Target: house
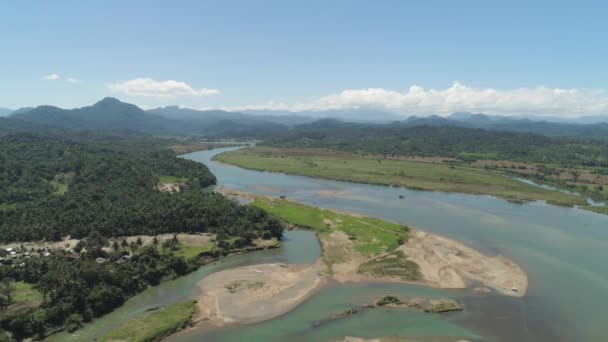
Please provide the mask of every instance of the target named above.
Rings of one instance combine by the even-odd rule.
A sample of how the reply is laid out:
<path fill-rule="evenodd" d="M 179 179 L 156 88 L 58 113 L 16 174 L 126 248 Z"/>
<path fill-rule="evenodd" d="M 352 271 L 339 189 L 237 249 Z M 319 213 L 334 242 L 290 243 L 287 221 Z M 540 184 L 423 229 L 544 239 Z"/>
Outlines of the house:
<path fill-rule="evenodd" d="M 69 253 L 64 255 L 64 258 L 70 260 L 78 260 L 80 257 L 80 255 L 76 253 Z"/>
<path fill-rule="evenodd" d="M 107 261 L 107 259 L 101 257 L 97 257 L 99 258 L 96 258 L 96 262 L 99 264 L 106 263 Z"/>

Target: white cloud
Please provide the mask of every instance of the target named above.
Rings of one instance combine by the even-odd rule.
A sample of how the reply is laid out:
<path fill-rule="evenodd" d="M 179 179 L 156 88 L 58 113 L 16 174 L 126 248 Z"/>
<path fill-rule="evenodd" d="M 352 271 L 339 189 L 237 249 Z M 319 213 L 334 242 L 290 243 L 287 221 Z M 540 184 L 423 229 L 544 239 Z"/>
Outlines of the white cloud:
<path fill-rule="evenodd" d="M 402 92 L 380 88 L 373 88 L 354 90 L 345 90 L 337 94 L 328 95 L 309 101 L 290 104 L 272 101 L 261 105 L 242 106 L 239 110 L 250 109 L 266 109 L 298 111 L 316 111 L 350 109 L 375 109 L 384 110 L 405 115 L 424 115 L 435 114 L 444 115 L 460 111 L 479 112 L 489 114 L 509 115 L 526 114 L 569 116 L 576 116 L 594 114 L 608 114 L 608 92 L 604 90 L 589 90 L 550 88 L 543 86 L 532 88 L 520 88 L 505 90 L 490 88 L 479 89 L 467 86 L 459 82 L 455 82 L 448 88 L 439 90 L 431 89 L 427 90 L 417 85 L 410 86 L 408 90 Z"/>
<path fill-rule="evenodd" d="M 173 80 L 162 81 L 158 81 L 148 78 L 138 78 L 122 82 L 119 82 L 108 85 L 109 89 L 114 92 L 119 92 L 133 96 L 137 96 L 163 98 L 173 98 L 185 96 L 199 97 L 220 94 L 220 90 L 204 88 L 196 89 L 186 83 Z"/>
<path fill-rule="evenodd" d="M 65 80 L 69 83 L 70 83 L 74 84 L 79 83 L 82 81 L 76 78 L 70 77 Z"/>
<path fill-rule="evenodd" d="M 61 77 L 57 74 L 53 73 L 54 74 L 47 75 L 43 77 L 43 79 L 47 80 L 56 81 L 54 80 L 59 80 L 60 78 Z"/>

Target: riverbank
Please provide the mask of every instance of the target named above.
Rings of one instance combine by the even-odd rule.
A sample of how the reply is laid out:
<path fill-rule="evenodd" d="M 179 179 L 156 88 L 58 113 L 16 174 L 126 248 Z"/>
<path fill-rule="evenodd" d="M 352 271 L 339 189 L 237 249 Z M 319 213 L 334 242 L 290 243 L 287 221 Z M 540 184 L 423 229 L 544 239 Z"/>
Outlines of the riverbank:
<path fill-rule="evenodd" d="M 160 341 L 165 337 L 182 329 L 191 324 L 192 318 L 196 308 L 194 301 L 187 301 L 178 303 L 164 307 L 156 308 L 154 313 L 147 316 L 128 321 L 117 329 L 101 337 L 96 341 L 103 342 L 117 342 L 121 341 L 142 342 L 147 342 Z"/>
<path fill-rule="evenodd" d="M 416 190 L 436 191 L 491 195 L 506 199 L 523 201 L 540 200 L 567 206 L 586 204 L 585 199 L 579 196 L 532 186 L 505 176 L 503 172 L 467 165 L 455 164 L 451 161 L 402 160 L 383 159 L 378 156 L 365 156 L 327 150 L 256 147 L 241 149 L 219 154 L 212 158 L 216 161 L 258 171 L 279 172 L 318 178 L 360 183 L 403 187 Z"/>
<path fill-rule="evenodd" d="M 421 231 L 415 228 L 353 214 L 328 210 L 279 199 L 220 189 L 227 196 L 246 196 L 255 205 L 279 217 L 293 225 L 314 230 L 322 246 L 321 262 L 316 263 L 318 270 L 340 282 L 385 281 L 423 284 L 437 288 L 454 289 L 468 288 L 476 284 L 482 284 L 484 292 L 491 289 L 505 296 L 521 297 L 526 294 L 528 283 L 527 273 L 512 260 L 500 255 L 489 256 L 452 239 Z"/>

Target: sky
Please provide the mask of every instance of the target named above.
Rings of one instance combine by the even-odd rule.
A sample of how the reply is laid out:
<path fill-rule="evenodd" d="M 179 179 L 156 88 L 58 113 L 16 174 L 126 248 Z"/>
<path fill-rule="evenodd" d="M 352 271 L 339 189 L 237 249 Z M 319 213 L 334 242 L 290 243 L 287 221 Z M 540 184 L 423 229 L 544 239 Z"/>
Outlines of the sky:
<path fill-rule="evenodd" d="M 599 2 L 571 1 L 363 1 L 316 0 L 180 1 L 63 1 L 20 1 L 0 1 L 0 107 L 15 108 L 45 104 L 69 108 L 87 106 L 108 95 L 147 108 L 175 105 L 198 109 L 218 108 L 235 110 L 270 109 L 293 111 L 316 111 L 332 109 L 381 109 L 404 115 L 446 115 L 457 110 L 507 115 L 531 114 L 570 117 L 585 115 L 608 114 L 608 5 Z"/>

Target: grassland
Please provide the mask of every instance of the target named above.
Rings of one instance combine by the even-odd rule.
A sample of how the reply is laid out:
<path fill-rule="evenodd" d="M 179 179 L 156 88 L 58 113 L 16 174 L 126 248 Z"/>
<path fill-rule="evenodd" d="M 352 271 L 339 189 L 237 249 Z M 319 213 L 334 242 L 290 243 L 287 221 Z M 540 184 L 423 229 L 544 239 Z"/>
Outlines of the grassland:
<path fill-rule="evenodd" d="M 33 288 L 33 285 L 27 283 L 21 282 L 14 282 L 12 285 L 14 290 L 13 297 L 13 303 L 26 302 L 41 302 L 43 298 L 42 294 L 40 292 Z"/>
<path fill-rule="evenodd" d="M 315 207 L 292 202 L 282 199 L 273 199 L 257 197 L 252 204 L 279 217 L 292 224 L 314 230 L 323 238 L 332 232 L 338 230 L 346 234 L 357 252 L 365 256 L 372 256 L 379 253 L 393 250 L 406 240 L 409 230 L 407 226 L 380 220 L 374 218 L 349 215 Z"/>
<path fill-rule="evenodd" d="M 503 172 L 472 166 L 423 161 L 379 159 L 378 157 L 358 155 L 319 149 L 297 149 L 262 147 L 242 149 L 217 155 L 214 159 L 221 162 L 245 168 L 263 171 L 280 172 L 334 180 L 407 187 L 411 189 L 493 195 L 507 199 L 528 201 L 533 200 L 544 200 L 548 202 L 563 205 L 585 204 L 584 198 L 578 196 L 532 186 L 505 176 Z"/>
<path fill-rule="evenodd" d="M 189 244 L 181 243 L 178 250 L 174 252 L 174 256 L 183 257 L 189 259 L 197 257 L 202 253 L 209 252 L 214 249 L 214 243 L 209 243 L 200 245 L 198 244 Z"/>
<path fill-rule="evenodd" d="M 98 341 L 102 342 L 117 341 L 144 342 L 157 341 L 189 324 L 195 309 L 195 301 L 187 301 L 173 304 L 144 317 L 133 319 L 128 321 L 115 330 L 101 337 Z"/>
<path fill-rule="evenodd" d="M 177 177 L 168 175 L 160 175 L 162 176 L 158 176 L 158 182 L 161 183 L 183 183 L 188 181 L 188 179 L 186 178 Z"/>

